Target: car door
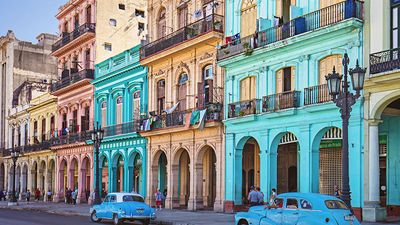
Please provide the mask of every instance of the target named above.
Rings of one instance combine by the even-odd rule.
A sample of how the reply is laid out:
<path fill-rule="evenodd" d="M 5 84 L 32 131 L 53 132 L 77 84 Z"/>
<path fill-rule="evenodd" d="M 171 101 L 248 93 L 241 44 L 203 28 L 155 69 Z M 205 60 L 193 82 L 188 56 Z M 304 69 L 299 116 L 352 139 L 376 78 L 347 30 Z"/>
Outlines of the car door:
<path fill-rule="evenodd" d="M 113 215 L 115 204 L 116 206 L 117 200 L 117 199 L 116 195 L 109 195 L 109 201 L 106 208 L 106 218 L 110 218 L 111 219 Z"/>
<path fill-rule="evenodd" d="M 284 198 L 277 198 L 274 200 L 274 204 L 268 207 L 269 208 L 266 213 L 266 217 L 261 220 L 260 225 L 269 225 L 272 223 L 278 225 L 280 225 L 282 222 L 282 209 L 284 201 Z"/>
<path fill-rule="evenodd" d="M 296 225 L 299 217 L 299 203 L 298 199 L 291 197 L 289 197 L 286 199 L 285 206 L 282 211 L 282 225 Z"/>
<path fill-rule="evenodd" d="M 106 218 L 106 213 L 108 205 L 110 200 L 110 196 L 106 196 L 103 202 L 99 207 L 97 211 L 97 213 L 96 213 L 98 218 Z"/>

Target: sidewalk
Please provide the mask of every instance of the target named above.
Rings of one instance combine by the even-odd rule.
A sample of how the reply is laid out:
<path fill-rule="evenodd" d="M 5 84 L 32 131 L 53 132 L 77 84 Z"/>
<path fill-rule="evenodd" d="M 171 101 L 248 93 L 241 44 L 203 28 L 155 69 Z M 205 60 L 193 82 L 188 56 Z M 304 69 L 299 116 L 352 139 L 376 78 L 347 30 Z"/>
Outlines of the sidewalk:
<path fill-rule="evenodd" d="M 182 210 L 164 210 L 166 209 L 156 212 L 157 217 L 156 224 L 192 225 L 207 225 L 211 224 L 216 225 L 233 225 L 234 221 L 234 214 L 217 213 L 209 211 L 200 211 L 194 212 Z M 57 214 L 69 216 L 85 216 L 89 217 L 89 210 L 90 206 L 86 204 L 79 204 L 75 206 L 67 205 L 64 203 L 35 202 L 28 204 L 25 202 L 19 202 L 18 206 L 7 207 L 8 202 L 0 201 L 0 208 L 9 208 L 17 210 L 28 210 L 44 212 Z M 362 223 L 362 225 L 386 225 L 389 223 Z M 389 224 L 400 224 L 400 223 L 391 223 Z"/>

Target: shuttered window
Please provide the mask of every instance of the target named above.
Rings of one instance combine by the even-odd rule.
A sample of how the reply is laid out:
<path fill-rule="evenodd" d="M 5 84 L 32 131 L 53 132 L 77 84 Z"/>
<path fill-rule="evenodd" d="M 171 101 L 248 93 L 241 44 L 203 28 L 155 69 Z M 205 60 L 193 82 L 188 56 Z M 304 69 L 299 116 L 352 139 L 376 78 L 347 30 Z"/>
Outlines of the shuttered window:
<path fill-rule="evenodd" d="M 245 0 L 242 2 L 241 13 L 241 37 L 245 37 L 255 33 L 256 32 L 257 16 L 257 5 L 255 0 Z"/>
<path fill-rule="evenodd" d="M 166 9 L 164 8 L 163 7 L 160 11 L 158 21 L 158 35 L 157 33 L 158 38 L 162 38 L 163 37 L 166 35 Z"/>
<path fill-rule="evenodd" d="M 294 67 L 286 67 L 288 68 L 284 68 L 277 71 L 276 76 L 276 93 L 280 93 L 284 92 L 293 91 L 295 90 L 295 84 L 296 78 L 295 80 L 296 74 L 296 68 Z"/>
<path fill-rule="evenodd" d="M 326 82 L 326 77 L 324 77 L 333 71 L 333 69 L 334 65 L 337 73 L 342 74 L 342 55 L 331 55 L 319 61 L 319 84 L 325 84 Z"/>
<path fill-rule="evenodd" d="M 345 1 L 343 0 L 320 0 L 320 9 L 331 6 L 332 5 Z"/>
<path fill-rule="evenodd" d="M 104 100 L 101 104 L 101 126 L 103 126 L 103 127 L 107 126 L 107 102 L 105 101 Z"/>
<path fill-rule="evenodd" d="M 256 77 L 252 76 L 253 77 L 248 77 L 244 79 L 240 82 L 240 101 L 242 101 L 254 99 L 256 98 Z"/>
<path fill-rule="evenodd" d="M 141 93 L 140 91 L 136 91 L 135 93 L 134 91 L 133 98 L 133 106 L 134 120 L 139 120 L 140 118 L 140 97 Z"/>
<path fill-rule="evenodd" d="M 158 114 L 162 114 L 161 113 L 165 108 L 165 80 L 161 80 L 157 82 L 157 106 Z"/>
<path fill-rule="evenodd" d="M 178 83 L 178 99 L 176 99 L 180 102 L 179 107 L 179 111 L 187 110 L 186 109 L 186 103 L 187 91 L 187 87 L 188 75 L 185 73 L 184 73 L 180 75 Z"/>
<path fill-rule="evenodd" d="M 121 124 L 122 122 L 122 98 L 120 95 L 116 100 L 116 124 Z"/>

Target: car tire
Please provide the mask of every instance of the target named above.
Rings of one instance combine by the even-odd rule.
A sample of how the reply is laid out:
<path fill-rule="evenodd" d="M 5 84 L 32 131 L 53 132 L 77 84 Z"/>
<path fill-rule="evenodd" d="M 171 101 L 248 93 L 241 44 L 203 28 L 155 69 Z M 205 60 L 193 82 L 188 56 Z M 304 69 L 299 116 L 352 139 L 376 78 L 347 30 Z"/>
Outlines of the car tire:
<path fill-rule="evenodd" d="M 116 225 L 120 225 L 121 224 L 121 220 L 119 219 L 117 214 L 114 214 L 113 217 L 113 224 Z"/>
<path fill-rule="evenodd" d="M 248 225 L 247 221 L 243 219 L 239 221 L 238 224 L 239 225 Z"/>
<path fill-rule="evenodd" d="M 96 214 L 96 213 L 95 209 L 91 214 L 91 218 L 90 216 L 92 222 L 97 222 L 95 223 L 100 222 L 101 222 L 101 219 L 98 218 Z"/>
<path fill-rule="evenodd" d="M 145 219 L 147 220 L 143 220 L 142 223 L 144 225 L 149 225 L 150 223 L 150 219 Z"/>

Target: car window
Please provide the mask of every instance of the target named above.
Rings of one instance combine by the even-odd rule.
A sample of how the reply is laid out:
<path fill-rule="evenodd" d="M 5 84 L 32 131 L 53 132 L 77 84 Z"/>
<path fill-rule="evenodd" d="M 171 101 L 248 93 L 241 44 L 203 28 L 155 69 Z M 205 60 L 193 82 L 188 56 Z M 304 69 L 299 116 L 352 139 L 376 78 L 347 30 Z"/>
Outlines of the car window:
<path fill-rule="evenodd" d="M 304 199 L 301 199 L 300 202 L 301 208 L 304 209 L 312 209 L 312 206 L 310 202 Z"/>
<path fill-rule="evenodd" d="M 105 197 L 104 202 L 110 202 L 110 196 L 106 196 L 106 199 Z"/>
<path fill-rule="evenodd" d="M 110 202 L 116 202 L 116 198 L 117 199 L 115 195 L 111 195 L 113 196 L 110 196 Z"/>
<path fill-rule="evenodd" d="M 286 208 L 291 209 L 297 209 L 298 207 L 298 201 L 297 199 L 289 198 L 288 197 L 286 204 Z"/>
<path fill-rule="evenodd" d="M 338 200 L 327 200 L 326 199 L 325 204 L 328 209 L 349 209 L 346 204 L 342 201 Z"/>
<path fill-rule="evenodd" d="M 274 201 L 274 205 L 279 208 L 282 208 L 283 206 L 283 199 L 281 198 L 276 198 Z"/>
<path fill-rule="evenodd" d="M 141 196 L 131 195 L 126 195 L 124 196 L 123 197 L 123 202 L 144 202 L 144 200 Z"/>

